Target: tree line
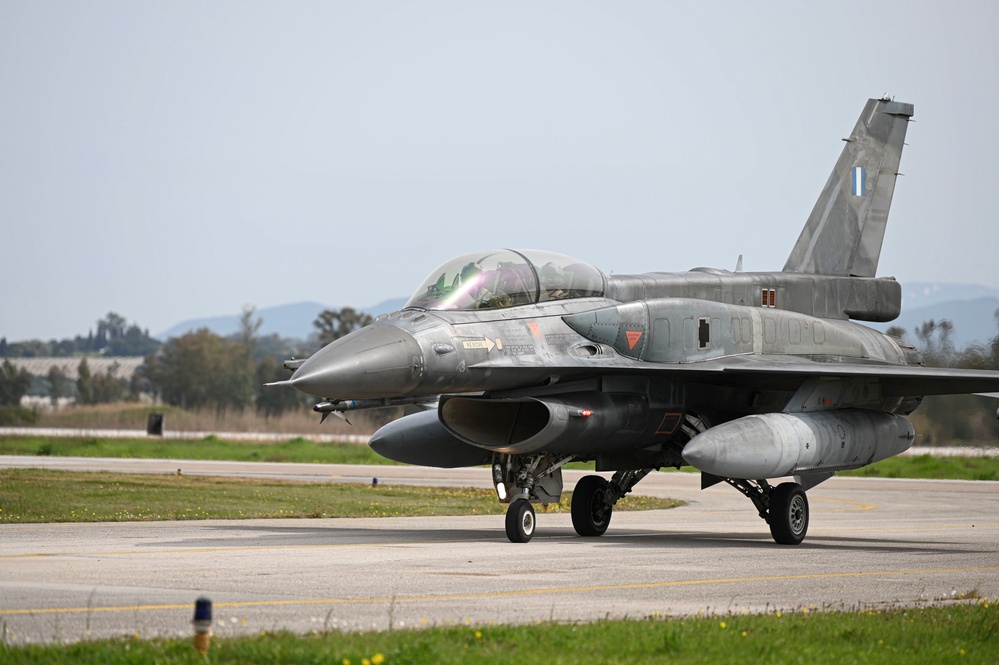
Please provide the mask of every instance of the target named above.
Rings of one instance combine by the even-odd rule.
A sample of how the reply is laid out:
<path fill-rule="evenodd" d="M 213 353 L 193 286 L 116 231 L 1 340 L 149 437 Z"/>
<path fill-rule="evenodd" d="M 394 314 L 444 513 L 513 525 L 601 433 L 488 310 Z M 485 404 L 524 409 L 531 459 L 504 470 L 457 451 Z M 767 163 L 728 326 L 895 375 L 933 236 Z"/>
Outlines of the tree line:
<path fill-rule="evenodd" d="M 156 351 L 160 345 L 159 341 L 150 337 L 148 329 L 142 329 L 136 324 L 128 325 L 125 318 L 114 312 L 109 312 L 105 317 L 97 321 L 96 333 L 92 328 L 86 337 L 78 335 L 71 339 L 45 341 L 36 339 L 17 342 L 8 342 L 6 338 L 0 338 L 0 357 L 70 357 L 78 355 L 99 354 L 110 356 L 145 356 Z"/>
<path fill-rule="evenodd" d="M 115 363 L 104 372 L 92 373 L 87 357 L 82 357 L 77 366 L 77 378 L 72 380 L 60 366 L 52 366 L 44 377 L 36 377 L 23 368 L 19 370 L 6 358 L 0 368 L 0 406 L 17 406 L 24 395 L 48 396 L 55 407 L 62 398 L 71 398 L 78 404 L 91 404 L 110 403 L 125 400 L 139 400 L 141 393 L 141 383 L 134 378 L 130 381 L 116 377 L 118 367 Z"/>
<path fill-rule="evenodd" d="M 999 441 L 999 421 L 996 410 L 996 399 L 972 395 L 940 395 L 925 397 L 917 410 L 911 415 L 918 437 L 915 445 L 941 445 L 953 441 Z M 954 324 L 947 320 L 938 321 L 930 320 L 915 328 L 911 338 L 905 329 L 895 326 L 888 329 L 888 333 L 912 343 L 920 352 L 925 366 L 999 370 L 999 332 L 986 344 L 975 343 L 958 350 L 953 343 Z M 994 315 L 999 330 L 999 309 Z"/>
<path fill-rule="evenodd" d="M 268 418 L 288 410 L 302 408 L 311 398 L 288 388 L 268 388 L 264 384 L 288 379 L 292 373 L 283 367 L 283 359 L 296 356 L 307 357 L 315 350 L 370 323 L 371 316 L 348 307 L 320 312 L 315 321 L 314 349 L 285 348 L 280 356 L 264 351 L 264 343 L 270 351 L 281 341 L 275 335 L 263 339 L 257 334 L 263 322 L 251 306 L 243 309 L 237 332 L 226 338 L 204 329 L 168 340 L 158 352 L 147 357 L 138 372 L 156 397 L 166 403 L 184 408 L 212 408 L 218 412 L 254 408 Z"/>
<path fill-rule="evenodd" d="M 45 377 L 33 377 L 25 370 L 18 371 L 7 359 L 0 368 L 0 406 L 17 406 L 25 393 L 47 395 L 55 405 L 60 398 L 71 397 L 79 404 L 94 404 L 140 399 L 142 395 L 152 396 L 154 400 L 187 409 L 210 408 L 220 413 L 231 410 L 255 409 L 267 417 L 306 406 L 309 397 L 288 388 L 267 388 L 263 384 L 288 379 L 292 373 L 283 367 L 283 360 L 292 357 L 306 357 L 326 344 L 370 323 L 373 317 L 349 307 L 321 311 L 314 322 L 315 333 L 305 342 L 273 335 L 259 336 L 263 320 L 255 315 L 255 307 L 245 307 L 241 315 L 237 332 L 228 336 L 221 336 L 205 328 L 156 344 L 130 380 L 116 378 L 114 366 L 103 372 L 92 372 L 86 357 L 81 358 L 77 370 L 78 377 L 74 382 L 59 367 L 53 367 Z M 98 339 L 119 340 L 137 326 L 125 327 L 123 318 L 112 313 L 98 322 Z"/>

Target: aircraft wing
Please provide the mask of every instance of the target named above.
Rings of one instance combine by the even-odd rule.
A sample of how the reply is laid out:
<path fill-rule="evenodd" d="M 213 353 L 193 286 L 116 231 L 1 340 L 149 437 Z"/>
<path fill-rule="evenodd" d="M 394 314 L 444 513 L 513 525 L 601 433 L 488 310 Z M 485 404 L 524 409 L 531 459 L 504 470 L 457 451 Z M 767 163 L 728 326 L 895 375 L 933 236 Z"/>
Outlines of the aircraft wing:
<path fill-rule="evenodd" d="M 998 371 L 912 366 L 903 366 L 868 363 L 840 363 L 820 362 L 800 358 L 756 356 L 745 358 L 723 370 L 725 374 L 753 376 L 763 379 L 770 377 L 781 377 L 802 379 L 813 378 L 870 378 L 878 380 L 886 396 L 906 396 L 956 394 L 991 392 L 999 389 L 999 375 Z"/>
<path fill-rule="evenodd" d="M 914 396 L 975 393 L 990 393 L 999 391 L 999 371 L 893 365 L 880 363 L 818 361 L 796 356 L 780 355 L 753 355 L 749 356 L 733 356 L 691 363 L 656 363 L 639 361 L 621 357 L 595 361 L 571 358 L 550 359 L 544 366 L 532 368 L 563 380 L 589 379 L 612 375 L 651 373 L 660 377 L 705 384 L 756 387 L 762 390 L 795 390 L 806 380 L 815 378 L 842 379 L 846 380 L 868 378 L 878 380 L 884 396 Z M 474 364 L 475 369 L 488 369 L 496 373 L 507 371 L 524 374 L 525 366 L 502 359 Z"/>

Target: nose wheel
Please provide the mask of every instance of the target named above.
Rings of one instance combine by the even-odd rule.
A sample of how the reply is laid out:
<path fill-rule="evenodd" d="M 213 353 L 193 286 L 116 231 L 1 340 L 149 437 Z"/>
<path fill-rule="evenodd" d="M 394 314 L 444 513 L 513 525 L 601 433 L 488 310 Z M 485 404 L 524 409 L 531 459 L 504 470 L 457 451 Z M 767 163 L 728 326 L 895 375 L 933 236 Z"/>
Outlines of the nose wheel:
<path fill-rule="evenodd" d="M 524 499 L 517 499 L 510 504 L 507 512 L 505 521 L 506 533 L 510 541 L 516 543 L 528 543 L 533 536 L 536 525 L 535 511 L 531 503 Z"/>

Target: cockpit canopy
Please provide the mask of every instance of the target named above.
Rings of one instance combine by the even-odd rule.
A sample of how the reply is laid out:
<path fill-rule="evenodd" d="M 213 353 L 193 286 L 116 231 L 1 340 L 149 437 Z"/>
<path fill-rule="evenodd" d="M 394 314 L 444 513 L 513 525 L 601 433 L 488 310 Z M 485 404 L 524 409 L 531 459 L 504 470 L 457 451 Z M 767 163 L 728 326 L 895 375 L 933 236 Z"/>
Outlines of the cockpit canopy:
<path fill-rule="evenodd" d="M 561 254 L 543 251 L 502 249 L 474 253 L 454 258 L 433 271 L 407 302 L 406 307 L 443 310 L 468 310 L 501 308 L 569 298 L 599 297 L 604 295 L 606 279 L 601 271 L 590 265 Z"/>

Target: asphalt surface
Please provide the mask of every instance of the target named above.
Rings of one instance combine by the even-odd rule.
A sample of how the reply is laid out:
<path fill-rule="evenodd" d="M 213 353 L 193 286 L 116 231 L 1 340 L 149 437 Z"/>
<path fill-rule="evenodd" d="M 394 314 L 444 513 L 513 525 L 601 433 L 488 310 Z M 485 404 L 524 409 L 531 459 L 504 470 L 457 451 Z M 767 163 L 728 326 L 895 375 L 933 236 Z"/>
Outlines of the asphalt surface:
<path fill-rule="evenodd" d="M 216 635 L 249 634 L 284 628 L 299 632 L 473 623 L 589 620 L 597 618 L 754 612 L 828 607 L 848 609 L 931 603 L 965 595 L 999 597 L 999 483 L 835 478 L 809 491 L 812 522 L 805 543 L 796 547 L 777 546 L 749 501 L 724 484 L 701 492 L 696 474 L 654 472 L 635 489 L 641 493 L 672 496 L 689 503 L 673 510 L 615 514 L 607 535 L 593 539 L 576 537 L 568 515 L 538 513 L 539 531 L 529 544 L 510 544 L 504 535 L 502 516 L 15 525 L 0 525 L 0 625 L 8 642 L 70 640 L 121 635 L 190 635 L 194 600 L 204 594 L 215 602 Z M 46 459 L 1 457 L 0 467 L 22 465 L 156 472 L 290 478 L 323 482 L 367 482 L 489 486 L 488 469 L 439 470 L 413 467 L 259 464 L 149 460 Z M 583 474 L 567 472 L 568 488 Z"/>

